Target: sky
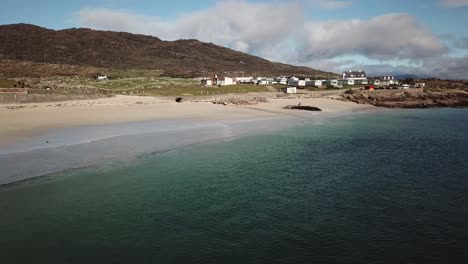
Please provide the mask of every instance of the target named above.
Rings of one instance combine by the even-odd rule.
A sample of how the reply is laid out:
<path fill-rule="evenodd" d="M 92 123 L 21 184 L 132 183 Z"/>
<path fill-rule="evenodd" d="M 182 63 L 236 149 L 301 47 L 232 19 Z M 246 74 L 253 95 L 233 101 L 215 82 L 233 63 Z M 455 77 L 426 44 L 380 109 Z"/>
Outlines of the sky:
<path fill-rule="evenodd" d="M 364 70 L 370 75 L 385 75 L 412 74 L 442 78 L 468 79 L 468 0 L 293 0 L 289 1 L 271 0 L 183 0 L 179 1 L 137 0 L 76 0 L 72 1 L 54 0 L 0 0 L 2 4 L 0 11 L 0 24 L 27 23 L 58 30 L 67 28 L 82 27 L 104 30 L 122 31 L 150 35 L 166 40 L 195 39 L 220 45 L 275 61 L 335 72 L 347 70 Z"/>

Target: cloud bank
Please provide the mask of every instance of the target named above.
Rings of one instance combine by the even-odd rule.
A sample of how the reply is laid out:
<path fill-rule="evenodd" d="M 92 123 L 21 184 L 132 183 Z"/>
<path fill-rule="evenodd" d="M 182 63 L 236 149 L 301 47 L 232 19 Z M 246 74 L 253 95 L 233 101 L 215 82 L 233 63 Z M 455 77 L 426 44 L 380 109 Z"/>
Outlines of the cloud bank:
<path fill-rule="evenodd" d="M 386 71 L 400 69 L 402 73 L 411 70 L 416 71 L 420 67 L 408 66 L 389 66 L 395 64 L 385 64 L 389 61 L 401 60 L 408 61 L 413 65 L 425 66 L 429 70 L 443 74 L 434 64 L 441 64 L 450 67 L 454 65 L 468 68 L 467 58 L 451 58 L 447 56 L 448 48 L 429 30 L 423 26 L 411 15 L 402 13 L 380 15 L 367 20 L 355 19 L 348 20 L 316 21 L 306 19 L 303 13 L 303 2 L 299 1 L 284 3 L 254 3 L 246 1 L 222 1 L 205 10 L 181 15 L 170 21 L 150 16 L 144 16 L 121 10 L 101 9 L 83 9 L 77 13 L 76 22 L 79 26 L 152 35 L 168 40 L 192 38 L 225 46 L 280 62 L 307 65 L 325 70 L 340 71 L 347 67 L 357 66 L 360 62 L 346 61 L 336 61 L 339 57 L 357 55 L 381 62 Z M 344 8 L 353 3 L 349 1 L 334 1 L 308 0 L 309 3 L 314 3 L 322 8 Z M 459 78 L 467 78 L 466 73 L 460 72 Z M 446 1 L 452 4 L 468 1 Z M 374 67 L 376 74 L 380 74 L 379 67 Z M 451 72 L 446 76 L 454 76 Z"/>
<path fill-rule="evenodd" d="M 468 0 L 439 0 L 439 4 L 444 7 L 451 8 L 455 8 L 459 7 L 468 6 Z"/>

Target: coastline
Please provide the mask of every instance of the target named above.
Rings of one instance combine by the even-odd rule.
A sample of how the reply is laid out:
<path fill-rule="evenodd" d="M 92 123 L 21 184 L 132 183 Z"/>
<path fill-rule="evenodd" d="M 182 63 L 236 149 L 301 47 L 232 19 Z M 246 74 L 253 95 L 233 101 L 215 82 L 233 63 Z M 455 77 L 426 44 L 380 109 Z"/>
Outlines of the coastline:
<path fill-rule="evenodd" d="M 152 153 L 199 143 L 221 140 L 285 128 L 307 122 L 321 121 L 355 112 L 370 111 L 378 108 L 372 106 L 362 105 L 325 98 L 299 99 L 274 99 L 267 103 L 243 106 L 229 105 L 215 105 L 210 102 L 185 102 L 180 104 L 160 98 L 129 96 L 117 96 L 117 97 L 93 100 L 19 105 L 0 105 L 0 118 L 3 124 L 0 130 L 0 165 L 3 169 L 0 179 L 0 185 L 7 184 L 70 169 L 85 167 L 107 162 L 125 161 L 146 153 Z M 320 107 L 323 112 L 314 112 L 282 109 L 285 105 L 299 104 Z"/>

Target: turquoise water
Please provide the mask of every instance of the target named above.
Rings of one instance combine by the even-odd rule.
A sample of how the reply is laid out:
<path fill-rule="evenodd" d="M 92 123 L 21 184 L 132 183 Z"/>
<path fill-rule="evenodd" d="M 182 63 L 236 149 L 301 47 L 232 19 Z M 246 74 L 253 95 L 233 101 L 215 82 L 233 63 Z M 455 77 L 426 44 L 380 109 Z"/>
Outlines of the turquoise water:
<path fill-rule="evenodd" d="M 312 124 L 231 140 L 191 146 L 142 156 L 135 160 L 85 168 L 47 176 L 0 188 L 0 263 L 331 263 L 465 263 L 468 252 L 468 111 L 461 109 L 426 110 L 390 111 L 336 119 L 319 124 Z"/>

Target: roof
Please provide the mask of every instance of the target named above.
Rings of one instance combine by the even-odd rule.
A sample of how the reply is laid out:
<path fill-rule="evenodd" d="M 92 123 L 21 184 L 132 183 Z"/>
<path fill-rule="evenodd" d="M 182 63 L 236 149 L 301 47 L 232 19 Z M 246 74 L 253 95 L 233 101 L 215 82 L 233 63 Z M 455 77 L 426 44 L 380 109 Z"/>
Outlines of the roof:
<path fill-rule="evenodd" d="M 343 72 L 343 77 L 344 79 L 349 78 L 366 78 L 366 74 L 365 71 L 364 71 L 358 70 L 360 71 L 347 71 Z"/>

